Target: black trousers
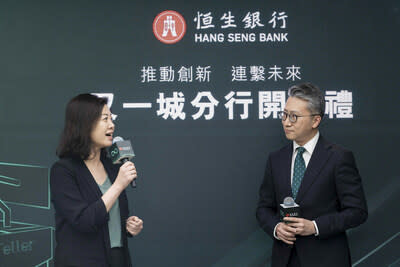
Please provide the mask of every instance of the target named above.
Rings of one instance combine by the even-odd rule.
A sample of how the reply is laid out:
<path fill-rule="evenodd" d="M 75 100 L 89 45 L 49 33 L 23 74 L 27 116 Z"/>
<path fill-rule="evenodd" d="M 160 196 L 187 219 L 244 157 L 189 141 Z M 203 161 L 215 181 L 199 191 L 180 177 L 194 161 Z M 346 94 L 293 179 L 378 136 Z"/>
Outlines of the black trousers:
<path fill-rule="evenodd" d="M 126 267 L 128 266 L 125 260 L 124 249 L 120 247 L 116 247 L 111 249 L 110 262 L 110 267 Z"/>
<path fill-rule="evenodd" d="M 293 247 L 291 253 L 287 267 L 301 267 L 299 259 L 297 254 L 296 249 L 297 248 Z"/>

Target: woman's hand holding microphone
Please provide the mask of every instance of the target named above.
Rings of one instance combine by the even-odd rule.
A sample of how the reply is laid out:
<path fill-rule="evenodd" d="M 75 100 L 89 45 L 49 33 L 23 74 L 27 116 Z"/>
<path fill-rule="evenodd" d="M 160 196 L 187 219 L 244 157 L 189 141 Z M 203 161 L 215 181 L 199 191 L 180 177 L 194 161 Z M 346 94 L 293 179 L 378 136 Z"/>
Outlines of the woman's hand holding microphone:
<path fill-rule="evenodd" d="M 119 172 L 115 181 L 114 184 L 116 184 L 120 186 L 123 191 L 133 180 L 137 178 L 137 173 L 136 168 L 133 162 L 129 161 L 127 161 L 120 167 Z"/>

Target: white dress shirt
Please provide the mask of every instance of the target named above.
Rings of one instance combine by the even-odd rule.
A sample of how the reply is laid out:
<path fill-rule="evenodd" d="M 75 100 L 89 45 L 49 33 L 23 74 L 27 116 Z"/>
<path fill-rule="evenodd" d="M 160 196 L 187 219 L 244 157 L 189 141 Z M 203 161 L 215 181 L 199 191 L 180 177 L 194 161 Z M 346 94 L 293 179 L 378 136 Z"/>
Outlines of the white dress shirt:
<path fill-rule="evenodd" d="M 305 150 L 302 155 L 305 162 L 306 169 L 310 160 L 313 152 L 318 141 L 320 135 L 319 132 L 317 132 L 314 137 L 310 140 L 303 146 L 305 149 Z M 302 146 L 298 145 L 294 140 L 293 142 L 293 153 L 292 157 L 291 170 L 293 170 L 294 166 L 295 159 L 297 155 L 297 148 Z M 293 181 L 293 171 L 291 171 L 291 184 Z"/>

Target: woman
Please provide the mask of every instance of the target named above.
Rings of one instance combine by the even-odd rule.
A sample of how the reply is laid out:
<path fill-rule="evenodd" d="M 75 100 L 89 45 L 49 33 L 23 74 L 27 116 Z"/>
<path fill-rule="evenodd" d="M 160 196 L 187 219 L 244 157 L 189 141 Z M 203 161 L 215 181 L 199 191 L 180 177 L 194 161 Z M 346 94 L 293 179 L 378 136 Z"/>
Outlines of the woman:
<path fill-rule="evenodd" d="M 55 208 L 56 230 L 56 237 L 55 266 L 94 266 L 99 267 L 132 266 L 127 245 L 127 236 L 136 235 L 143 229 L 143 221 L 135 216 L 128 217 L 128 203 L 124 189 L 138 176 L 133 162 L 127 162 L 122 165 L 113 165 L 111 161 L 106 155 L 105 148 L 112 145 L 112 138 L 114 131 L 114 125 L 111 118 L 111 113 L 106 104 L 106 100 L 90 94 L 82 94 L 73 98 L 68 104 L 66 109 L 65 124 L 57 151 L 60 159 L 52 167 L 50 176 L 51 182 L 51 198 Z"/>

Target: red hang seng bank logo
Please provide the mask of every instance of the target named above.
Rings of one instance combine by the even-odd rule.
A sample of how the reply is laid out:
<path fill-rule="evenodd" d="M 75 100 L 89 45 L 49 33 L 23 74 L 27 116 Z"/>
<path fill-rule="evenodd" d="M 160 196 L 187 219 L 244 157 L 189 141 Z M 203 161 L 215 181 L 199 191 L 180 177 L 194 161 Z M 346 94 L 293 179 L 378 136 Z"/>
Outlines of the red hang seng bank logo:
<path fill-rule="evenodd" d="M 157 15 L 153 22 L 153 32 L 156 38 L 160 41 L 167 44 L 173 44 L 181 40 L 185 34 L 186 30 L 186 23 L 182 15 L 175 11 L 169 10 L 164 11 Z"/>

